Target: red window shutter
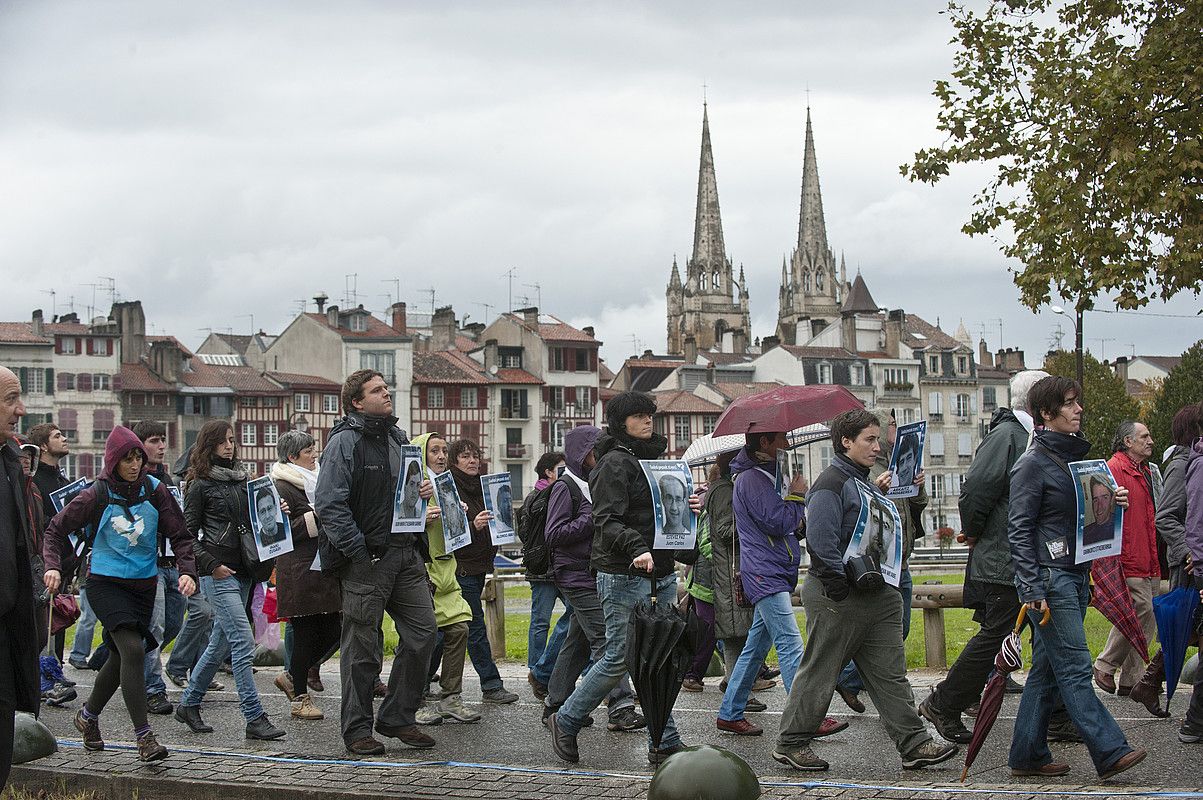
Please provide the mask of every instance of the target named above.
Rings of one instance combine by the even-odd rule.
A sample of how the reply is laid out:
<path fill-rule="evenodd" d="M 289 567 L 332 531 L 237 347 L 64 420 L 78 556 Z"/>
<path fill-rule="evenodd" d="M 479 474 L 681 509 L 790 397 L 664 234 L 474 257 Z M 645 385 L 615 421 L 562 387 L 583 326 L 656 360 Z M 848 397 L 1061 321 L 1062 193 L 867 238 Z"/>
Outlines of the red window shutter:
<path fill-rule="evenodd" d="M 78 337 L 75 340 L 75 354 L 81 354 L 84 352 L 83 347 L 83 339 Z"/>
<path fill-rule="evenodd" d="M 567 404 L 575 404 L 577 399 L 577 391 L 575 387 L 566 387 L 564 390 L 564 402 Z"/>
<path fill-rule="evenodd" d="M 118 374 L 112 376 L 111 381 L 111 387 L 114 392 L 120 392 L 122 385 L 121 376 Z"/>
<path fill-rule="evenodd" d="M 79 455 L 78 460 L 78 468 L 79 476 L 87 477 L 91 478 L 94 477 L 94 456 L 90 453 L 84 453 Z"/>
<path fill-rule="evenodd" d="M 589 360 L 590 370 L 596 372 L 598 369 L 598 351 L 595 349 L 590 349 L 590 353 Z"/>
<path fill-rule="evenodd" d="M 90 337 L 86 339 L 86 351 L 88 355 L 94 355 L 94 340 Z"/>
<path fill-rule="evenodd" d="M 81 373 L 77 375 L 77 390 L 81 392 L 88 392 L 92 391 L 92 375 L 89 373 Z"/>
<path fill-rule="evenodd" d="M 106 356 L 112 356 L 114 351 L 114 343 L 112 339 L 106 339 Z"/>
<path fill-rule="evenodd" d="M 57 380 L 56 382 L 58 391 L 62 391 L 67 389 L 67 379 L 70 373 L 65 373 L 59 372 L 57 376 Z"/>
<path fill-rule="evenodd" d="M 55 354 L 62 354 L 63 352 L 62 342 L 61 338 L 57 337 L 55 339 Z"/>

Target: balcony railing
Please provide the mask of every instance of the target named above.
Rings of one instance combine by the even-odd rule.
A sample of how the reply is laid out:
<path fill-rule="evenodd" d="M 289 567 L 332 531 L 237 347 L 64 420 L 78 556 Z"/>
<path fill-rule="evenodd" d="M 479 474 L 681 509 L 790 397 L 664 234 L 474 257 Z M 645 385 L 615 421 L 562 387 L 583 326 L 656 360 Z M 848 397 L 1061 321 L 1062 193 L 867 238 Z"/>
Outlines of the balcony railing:
<path fill-rule="evenodd" d="M 548 408 L 548 415 L 552 417 L 561 418 L 592 418 L 594 413 L 594 406 L 591 404 L 569 403 L 563 403 L 557 406 L 552 404 Z"/>
<path fill-rule="evenodd" d="M 511 407 L 502 406 L 499 413 L 501 419 L 512 420 L 530 420 L 529 406 L 509 406 Z"/>
<path fill-rule="evenodd" d="M 529 458 L 529 450 L 528 445 L 519 443 L 503 443 L 499 445 L 499 451 L 501 460 L 513 461 L 518 460 L 525 460 Z"/>

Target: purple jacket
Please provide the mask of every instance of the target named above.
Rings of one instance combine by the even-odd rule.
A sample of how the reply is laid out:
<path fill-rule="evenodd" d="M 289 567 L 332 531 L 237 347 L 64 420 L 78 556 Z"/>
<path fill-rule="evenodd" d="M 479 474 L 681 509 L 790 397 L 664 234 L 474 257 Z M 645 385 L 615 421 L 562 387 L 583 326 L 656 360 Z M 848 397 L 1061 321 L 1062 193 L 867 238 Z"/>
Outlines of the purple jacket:
<path fill-rule="evenodd" d="M 775 487 L 775 462 L 759 463 L 745 448 L 731 461 L 731 470 L 734 477 L 733 507 L 740 548 L 740 569 L 744 593 L 747 600 L 753 603 L 773 594 L 793 591 L 797 585 L 802 546 L 797 534 L 806 514 L 803 502 L 782 500 Z"/>
<path fill-rule="evenodd" d="M 582 480 L 587 481 L 589 470 L 584 463 L 601 433 L 600 429 L 587 425 L 574 428 L 565 434 L 564 443 L 566 469 L 564 475 L 553 484 L 548 503 L 545 530 L 545 537 L 551 549 L 551 561 L 555 584 L 561 588 L 576 589 L 596 589 L 596 581 L 589 569 L 594 530 L 592 518 L 592 505 L 587 497 L 582 497 L 574 515 L 572 492 L 566 482 L 573 479 L 566 473 L 571 472 Z"/>
<path fill-rule="evenodd" d="M 1185 539 L 1187 547 L 1196 565 L 1203 564 L 1203 438 L 1194 443 L 1186 468 L 1186 500 Z"/>

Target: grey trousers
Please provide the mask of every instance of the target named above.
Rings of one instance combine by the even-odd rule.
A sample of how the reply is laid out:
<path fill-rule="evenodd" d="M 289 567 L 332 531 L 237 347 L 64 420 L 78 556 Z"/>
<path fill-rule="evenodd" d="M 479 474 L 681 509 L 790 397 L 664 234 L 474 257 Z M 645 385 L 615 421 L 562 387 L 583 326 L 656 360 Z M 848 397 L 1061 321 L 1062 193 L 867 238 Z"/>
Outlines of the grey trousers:
<path fill-rule="evenodd" d="M 724 679 L 729 681 L 741 653 L 747 641 L 747 635 L 727 638 L 722 639 L 723 647 L 723 657 Z"/>
<path fill-rule="evenodd" d="M 899 752 L 905 755 L 931 738 L 917 713 L 912 688 L 907 679 L 905 648 L 902 636 L 902 598 L 891 585 L 866 593 L 853 592 L 842 602 L 831 601 L 824 593 L 821 581 L 807 576 L 801 591 L 807 631 L 806 648 L 792 685 L 782 717 L 778 745 L 781 749 L 808 745 L 826 716 L 840 672 L 849 659 L 855 662 L 883 724 Z"/>
<path fill-rule="evenodd" d="M 597 590 L 560 588 L 561 592 L 571 606 L 571 616 L 567 633 L 549 680 L 546 704 L 549 708 L 557 709 L 574 690 L 577 680 L 590 662 L 600 660 L 606 649 L 606 632 L 605 617 Z M 634 696 L 628 676 L 624 674 L 621 680 L 606 698 L 608 713 L 612 716 L 622 709 L 634 707 Z"/>
<path fill-rule="evenodd" d="M 435 643 L 437 628 L 425 565 L 409 537 L 398 537 L 385 555 L 374 564 L 366 561 L 352 564 L 343 575 L 341 583 L 342 613 L 340 672 L 342 685 L 341 730 L 346 745 L 373 734 L 373 686 L 380 673 L 383 658 L 381 628 L 384 612 L 393 619 L 399 638 L 388 683 L 388 692 L 379 709 L 379 725 L 397 727 L 413 725 L 425 691 L 428 666 Z"/>

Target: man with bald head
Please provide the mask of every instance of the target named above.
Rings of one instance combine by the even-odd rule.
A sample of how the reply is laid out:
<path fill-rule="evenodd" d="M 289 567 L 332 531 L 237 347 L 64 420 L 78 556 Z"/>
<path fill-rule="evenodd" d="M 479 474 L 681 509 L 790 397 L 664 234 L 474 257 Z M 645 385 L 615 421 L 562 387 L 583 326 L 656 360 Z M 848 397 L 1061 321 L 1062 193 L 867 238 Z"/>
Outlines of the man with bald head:
<path fill-rule="evenodd" d="M 30 557 L 33 551 L 34 536 L 25 489 L 25 477 L 14 438 L 20 418 L 26 413 L 21 397 L 21 387 L 15 373 L 0 365 L 0 651 L 5 657 L 0 659 L 0 791 L 6 783 L 12 763 L 15 710 L 36 714 L 39 708 L 39 683 L 36 642 L 28 635 L 35 627 L 34 598 Z"/>

